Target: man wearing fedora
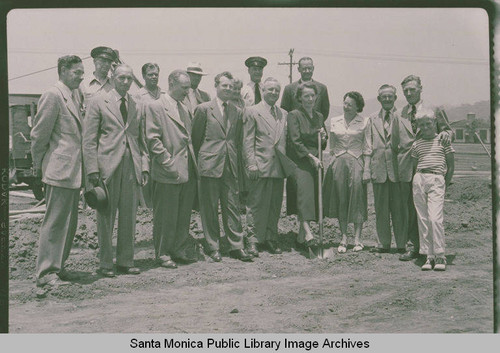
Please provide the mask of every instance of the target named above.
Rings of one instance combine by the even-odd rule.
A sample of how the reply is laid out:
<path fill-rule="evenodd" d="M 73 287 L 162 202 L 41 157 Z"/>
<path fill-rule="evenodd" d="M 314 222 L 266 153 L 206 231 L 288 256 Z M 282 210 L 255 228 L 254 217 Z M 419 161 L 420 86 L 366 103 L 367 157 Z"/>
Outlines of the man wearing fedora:
<path fill-rule="evenodd" d="M 239 108 L 229 103 L 233 95 L 232 89 L 233 77 L 230 72 L 225 71 L 215 76 L 216 97 L 211 101 L 200 104 L 195 110 L 192 132 L 192 142 L 199 169 L 200 179 L 199 193 L 200 197 L 200 209 L 208 255 L 216 262 L 221 262 L 221 256 L 219 242 L 220 235 L 219 216 L 219 199 L 220 203 L 224 231 L 230 251 L 230 256 L 243 261 L 252 261 L 252 257 L 243 250 L 243 231 L 239 213 L 238 186 L 238 161 L 237 128 L 240 112 Z"/>
<path fill-rule="evenodd" d="M 114 277 L 112 237 L 116 214 L 118 210 L 118 222 L 116 256 L 117 271 L 126 274 L 139 274 L 140 270 L 134 267 L 134 241 L 139 188 L 147 182 L 149 173 L 149 164 L 147 150 L 145 144 L 143 128 L 136 101 L 128 92 L 133 80 L 133 71 L 128 65 L 120 64 L 115 69 L 112 75 L 113 84 L 115 88 L 108 92 L 103 92 L 92 99 L 88 107 L 84 123 L 83 138 L 83 148 L 84 162 L 89 182 L 97 186 L 101 180 L 107 185 L 109 199 L 107 207 L 97 210 L 97 229 L 99 244 L 100 273 L 107 277 Z"/>
<path fill-rule="evenodd" d="M 38 105 L 38 110 L 31 133 L 31 150 L 33 161 L 33 169 L 38 182 L 45 182 L 45 190 L 46 210 L 40 232 L 38 256 L 36 267 L 36 282 L 38 287 L 57 286 L 65 277 L 64 264 L 69 255 L 77 227 L 79 194 L 83 182 L 82 173 L 82 125 L 83 117 L 79 108 L 81 96 L 76 92 L 83 78 L 84 70 L 81 58 L 77 56 L 64 56 L 58 59 L 58 69 L 59 81 L 51 88 L 41 96 Z"/>
<path fill-rule="evenodd" d="M 103 91 L 108 92 L 113 89 L 111 79 L 108 74 L 113 65 L 118 61 L 118 57 L 115 51 L 109 47 L 99 46 L 91 50 L 91 56 L 93 59 L 95 70 L 92 75 L 84 79 L 80 87 L 86 101 L 87 100 L 93 97 L 97 94 Z"/>
<path fill-rule="evenodd" d="M 250 82 L 245 85 L 242 89 L 241 93 L 246 106 L 251 106 L 260 103 L 262 99 L 263 87 L 261 81 L 263 74 L 263 68 L 267 65 L 267 61 L 265 58 L 257 56 L 246 58 L 245 65 L 247 66 L 250 77 Z"/>
<path fill-rule="evenodd" d="M 183 70 L 174 70 L 168 77 L 169 88 L 167 94 L 161 96 L 159 100 L 151 102 L 145 106 L 145 115 L 146 137 L 149 149 L 152 156 L 151 169 L 151 175 L 153 182 L 153 236 L 156 259 L 161 267 L 170 268 L 176 268 L 178 263 L 189 263 L 197 261 L 188 255 L 187 251 L 190 241 L 189 229 L 192 209 L 197 187 L 198 174 L 191 137 L 192 117 L 186 106 L 182 103 L 186 97 L 191 86 L 188 73 Z"/>
<path fill-rule="evenodd" d="M 201 81 L 202 77 L 208 75 L 202 69 L 200 63 L 194 62 L 189 63 L 186 71 L 189 76 L 191 84 L 189 91 L 185 99 L 184 98 L 184 103 L 188 108 L 191 114 L 194 114 L 195 109 L 199 104 L 210 101 L 210 97 L 208 93 L 199 89 L 198 87 Z"/>

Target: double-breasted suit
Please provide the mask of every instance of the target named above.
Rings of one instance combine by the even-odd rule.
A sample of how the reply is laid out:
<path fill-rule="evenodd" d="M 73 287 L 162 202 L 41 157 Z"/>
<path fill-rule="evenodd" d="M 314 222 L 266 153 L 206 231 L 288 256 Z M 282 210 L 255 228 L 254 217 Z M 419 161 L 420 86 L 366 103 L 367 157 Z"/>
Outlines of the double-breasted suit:
<path fill-rule="evenodd" d="M 55 85 L 42 95 L 38 104 L 38 110 L 31 132 L 31 150 L 34 170 L 42 170 L 42 180 L 45 184 L 45 198 L 47 208 L 41 228 L 38 255 L 36 269 L 37 285 L 43 285 L 52 279 L 47 275 L 60 273 L 64 268 L 64 263 L 69 255 L 77 225 L 79 194 L 83 182 L 82 147 L 82 121 L 80 96 L 76 90 L 72 90 L 59 80 Z"/>
<path fill-rule="evenodd" d="M 104 92 L 96 96 L 91 100 L 86 113 L 84 124 L 83 143 L 84 159 L 87 175 L 98 172 L 108 189 L 108 207 L 97 212 L 97 230 L 100 246 L 100 267 L 104 269 L 112 269 L 113 264 L 112 241 L 112 235 L 117 210 L 118 214 L 117 248 L 116 265 L 124 267 L 133 267 L 133 252 L 139 188 L 142 183 L 142 172 L 149 172 L 149 160 L 145 143 L 143 127 L 135 100 L 129 93 L 124 96 L 127 113 L 126 120 L 122 115 L 120 108 L 122 96 L 114 89 L 109 92 Z"/>
<path fill-rule="evenodd" d="M 407 249 L 414 252 L 419 252 L 419 236 L 418 231 L 417 216 L 413 200 L 412 191 L 413 169 L 411 155 L 411 147 L 416 139 L 419 135 L 419 131 L 413 126 L 411 122 L 413 107 L 408 103 L 402 110 L 400 115 L 393 125 L 393 134 L 398 137 L 398 163 L 402 210 L 403 230 L 407 240 Z M 450 127 L 440 112 L 438 111 L 436 115 L 437 129 L 438 133 L 442 131 L 447 131 L 451 138 L 453 134 Z M 422 100 L 415 105 L 416 115 L 421 111 L 430 109 L 423 104 Z"/>
<path fill-rule="evenodd" d="M 364 156 L 365 154 L 364 175 L 363 179 L 371 181 L 373 185 L 375 212 L 376 212 L 376 224 L 378 239 L 378 246 L 385 249 L 389 249 L 391 245 L 391 231 L 390 227 L 391 217 L 397 249 L 405 249 L 406 237 L 402 227 L 403 223 L 401 205 L 401 201 L 397 154 L 398 138 L 399 134 L 392 134 L 392 127 L 398 116 L 395 108 L 389 111 L 382 109 L 376 114 L 370 117 L 367 126 L 365 133 Z M 389 121 L 385 121 L 387 115 Z"/>
<path fill-rule="evenodd" d="M 243 232 L 239 213 L 238 186 L 238 154 L 237 127 L 240 113 L 238 108 L 226 102 L 226 108 L 220 99 L 216 98 L 208 102 L 200 104 L 195 110 L 192 133 L 193 145 L 197 161 L 200 178 L 199 194 L 200 204 L 200 210 L 206 242 L 210 253 L 219 250 L 219 240 L 220 233 L 218 217 L 218 205 L 220 200 L 223 224 L 230 250 L 243 249 Z"/>
<path fill-rule="evenodd" d="M 169 257 L 184 257 L 189 240 L 189 227 L 192 207 L 197 185 L 197 170 L 191 136 L 191 117 L 186 106 L 174 100 L 169 94 L 165 94 L 155 101 L 145 105 L 146 133 L 146 139 L 152 159 L 151 164 L 151 176 L 154 183 L 153 188 L 153 234 L 156 258 L 162 261 L 170 260 Z"/>
<path fill-rule="evenodd" d="M 250 242 L 275 241 L 278 233 L 277 224 L 279 219 L 283 196 L 284 179 L 286 175 L 278 154 L 285 155 L 286 141 L 286 130 L 287 112 L 274 105 L 276 119 L 271 113 L 271 107 L 263 100 L 257 105 L 245 108 L 243 115 L 243 153 L 247 172 L 251 170 L 256 170 L 259 177 L 255 180 L 250 180 L 248 205 L 250 210 L 249 230 L 254 230 L 247 240 Z"/>

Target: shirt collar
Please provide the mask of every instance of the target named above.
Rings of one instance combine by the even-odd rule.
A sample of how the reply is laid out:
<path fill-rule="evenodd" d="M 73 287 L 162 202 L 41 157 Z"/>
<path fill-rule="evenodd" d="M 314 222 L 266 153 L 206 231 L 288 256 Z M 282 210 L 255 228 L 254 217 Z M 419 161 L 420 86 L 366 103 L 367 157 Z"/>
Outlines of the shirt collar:
<path fill-rule="evenodd" d="M 93 73 L 93 77 L 90 82 L 91 83 L 96 82 L 103 86 L 107 83 L 110 82 L 110 79 L 108 75 L 105 80 L 102 82 L 96 77 L 95 73 Z"/>
<path fill-rule="evenodd" d="M 177 103 L 178 103 L 175 99 L 170 96 L 170 94 L 165 94 L 165 96 L 167 100 L 170 104 L 175 106 L 176 107 L 177 107 Z"/>
<path fill-rule="evenodd" d="M 224 109 L 223 105 L 224 101 L 222 101 L 217 95 L 216 97 L 216 101 L 221 113 L 223 114 L 224 113 Z"/>
<path fill-rule="evenodd" d="M 263 98 L 261 102 L 263 103 L 263 104 L 266 110 L 270 113 L 272 107 L 271 107 Z"/>

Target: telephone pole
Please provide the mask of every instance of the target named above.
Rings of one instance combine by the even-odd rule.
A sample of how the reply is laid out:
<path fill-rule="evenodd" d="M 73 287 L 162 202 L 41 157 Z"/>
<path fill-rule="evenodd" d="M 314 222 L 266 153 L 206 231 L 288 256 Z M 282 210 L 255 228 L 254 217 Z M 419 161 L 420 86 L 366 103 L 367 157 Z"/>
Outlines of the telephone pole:
<path fill-rule="evenodd" d="M 295 49 L 291 48 L 288 54 L 290 58 L 290 62 L 278 63 L 278 65 L 289 65 L 290 72 L 289 76 L 290 82 L 291 84 L 293 82 L 292 71 L 293 73 L 292 67 L 293 69 L 293 65 L 297 65 L 299 63 L 293 62 L 293 56 L 294 50 Z"/>

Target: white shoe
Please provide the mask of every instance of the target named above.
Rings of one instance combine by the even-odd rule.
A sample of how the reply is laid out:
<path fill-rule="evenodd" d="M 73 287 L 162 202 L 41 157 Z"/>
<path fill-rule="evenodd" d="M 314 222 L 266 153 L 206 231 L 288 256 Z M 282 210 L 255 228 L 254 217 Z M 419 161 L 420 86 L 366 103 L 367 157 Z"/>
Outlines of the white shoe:
<path fill-rule="evenodd" d="M 446 258 L 444 257 L 437 257 L 435 261 L 434 271 L 445 271 L 446 269 Z"/>
<path fill-rule="evenodd" d="M 423 271 L 427 271 L 432 270 L 433 266 L 433 259 L 428 257 L 427 258 L 426 262 L 422 265 L 421 270 Z"/>

